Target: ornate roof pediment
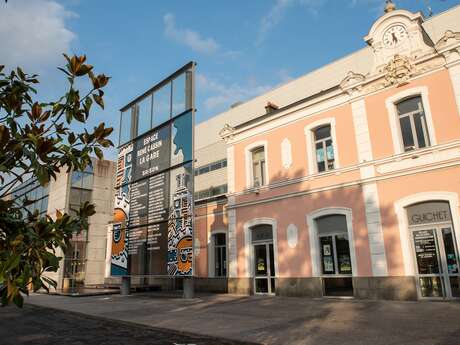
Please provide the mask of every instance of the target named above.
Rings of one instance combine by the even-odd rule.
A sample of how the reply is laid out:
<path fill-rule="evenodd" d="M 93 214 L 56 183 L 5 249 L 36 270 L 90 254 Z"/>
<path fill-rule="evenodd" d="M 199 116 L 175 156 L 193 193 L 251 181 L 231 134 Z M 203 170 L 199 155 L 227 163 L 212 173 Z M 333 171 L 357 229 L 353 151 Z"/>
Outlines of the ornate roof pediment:
<path fill-rule="evenodd" d="M 438 41 L 434 47 L 438 50 L 443 50 L 447 48 L 449 48 L 453 46 L 460 45 L 460 32 L 454 32 L 450 30 L 447 30 L 442 37 Z"/>
<path fill-rule="evenodd" d="M 233 134 L 235 130 L 233 127 L 228 124 L 225 124 L 224 126 L 219 132 L 220 137 L 224 139 L 226 141 L 230 140 L 233 136 Z"/>
<path fill-rule="evenodd" d="M 346 76 L 341 82 L 339 87 L 343 90 L 345 90 L 352 87 L 357 84 L 364 82 L 366 78 L 364 75 L 357 73 L 352 72 L 354 71 L 349 71 Z"/>

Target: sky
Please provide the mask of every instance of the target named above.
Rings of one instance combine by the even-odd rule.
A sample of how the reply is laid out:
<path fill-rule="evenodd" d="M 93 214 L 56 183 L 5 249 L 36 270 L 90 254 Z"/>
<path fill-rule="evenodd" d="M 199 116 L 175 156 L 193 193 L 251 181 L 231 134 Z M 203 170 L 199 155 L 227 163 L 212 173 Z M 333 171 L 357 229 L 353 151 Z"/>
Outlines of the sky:
<path fill-rule="evenodd" d="M 383 14 L 384 0 L 236 0 L 230 1 L 192 0 L 10 0 L 0 2 L 0 63 L 10 68 L 19 65 L 28 72 L 40 74 L 39 96 L 41 100 L 53 100 L 64 93 L 65 77 L 55 68 L 64 64 L 62 53 L 84 55 L 97 73 L 104 73 L 112 78 L 106 88 L 105 111 L 95 110 L 88 123 L 91 127 L 102 121 L 115 128 L 112 139 L 117 145 L 120 108 L 189 61 L 197 61 L 196 96 L 197 122 L 203 121 L 226 110 L 235 102 L 248 100 L 275 87 L 364 47 L 364 37 L 375 20 Z M 431 6 L 433 15 L 459 4 L 460 0 L 395 0 L 397 7 L 414 11 L 421 10 L 427 17 Z M 115 149 L 107 152 L 106 158 L 115 158 Z"/>

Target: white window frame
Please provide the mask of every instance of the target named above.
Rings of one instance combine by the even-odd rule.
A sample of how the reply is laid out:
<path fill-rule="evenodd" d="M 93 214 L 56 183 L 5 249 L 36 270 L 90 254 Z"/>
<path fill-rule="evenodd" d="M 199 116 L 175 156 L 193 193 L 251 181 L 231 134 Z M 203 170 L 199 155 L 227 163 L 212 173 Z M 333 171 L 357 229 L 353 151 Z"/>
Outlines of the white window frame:
<path fill-rule="evenodd" d="M 218 234 L 225 234 L 226 242 L 226 264 L 227 278 L 229 275 L 229 264 L 228 253 L 228 235 L 226 230 L 221 229 L 219 230 L 215 230 L 208 232 L 208 277 L 212 278 L 216 277 L 215 272 L 215 244 L 214 240 L 213 235 Z M 217 277 L 220 278 L 226 278 L 224 277 Z"/>
<path fill-rule="evenodd" d="M 347 227 L 347 232 L 350 249 L 350 256 L 352 267 L 352 277 L 358 276 L 358 270 L 353 233 L 353 226 L 352 209 L 341 207 L 328 207 L 313 211 L 306 216 L 306 220 L 309 231 L 310 253 L 310 258 L 312 265 L 312 277 L 334 277 L 334 275 L 323 275 L 322 272 L 321 259 L 319 241 L 319 237 L 317 225 L 315 220 L 324 216 L 337 215 L 343 215 L 346 217 Z"/>
<path fill-rule="evenodd" d="M 339 155 L 336 132 L 336 122 L 335 118 L 325 118 L 313 122 L 304 127 L 304 131 L 306 138 L 307 151 L 308 163 L 308 170 L 310 175 L 317 174 L 322 174 L 329 173 L 340 168 L 340 162 Z M 334 169 L 321 172 L 318 172 L 316 158 L 315 140 L 314 133 L 315 129 L 326 125 L 330 125 L 331 129 L 331 135 L 333 143 L 334 157 Z"/>
<path fill-rule="evenodd" d="M 244 257 L 246 258 L 245 277 L 248 278 L 254 278 L 255 275 L 253 262 L 254 260 L 254 252 L 253 248 L 251 232 L 251 228 L 257 225 L 271 225 L 273 233 L 273 241 L 275 273 L 275 278 L 279 276 L 278 255 L 278 245 L 277 222 L 275 219 L 269 218 L 255 218 L 245 223 L 243 227 L 244 229 Z"/>
<path fill-rule="evenodd" d="M 405 275 L 410 276 L 414 276 L 416 273 L 412 243 L 411 231 L 408 224 L 407 218 L 406 207 L 419 203 L 433 201 L 445 201 L 449 202 L 452 219 L 452 223 L 455 233 L 457 248 L 460 248 L 460 217 L 459 206 L 460 206 L 458 194 L 454 192 L 448 192 L 432 191 L 430 192 L 424 192 L 410 195 L 395 202 L 394 206 L 398 221 L 402 255 Z"/>
<path fill-rule="evenodd" d="M 269 185 L 269 174 L 268 151 L 268 145 L 267 141 L 257 141 L 245 147 L 245 156 L 246 178 L 246 189 L 254 188 L 253 168 L 252 155 L 253 150 L 262 147 L 264 148 L 265 162 L 265 185 Z"/>
<path fill-rule="evenodd" d="M 427 87 L 423 86 L 424 87 L 416 87 L 405 90 L 393 95 L 385 100 L 390 126 L 394 151 L 395 154 L 399 154 L 406 153 L 402 139 L 402 135 L 399 120 L 399 116 L 397 112 L 397 103 L 406 99 L 413 97 L 421 97 L 425 118 L 430 145 L 424 148 L 437 145 L 437 143 L 431 110 L 429 102 L 429 95 Z"/>

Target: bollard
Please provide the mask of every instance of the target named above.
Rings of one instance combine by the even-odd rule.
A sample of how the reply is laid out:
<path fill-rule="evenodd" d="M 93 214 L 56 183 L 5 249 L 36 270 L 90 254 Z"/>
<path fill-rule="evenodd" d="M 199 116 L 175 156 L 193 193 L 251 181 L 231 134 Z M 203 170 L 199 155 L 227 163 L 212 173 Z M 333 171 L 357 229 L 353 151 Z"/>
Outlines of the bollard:
<path fill-rule="evenodd" d="M 122 279 L 120 291 L 120 294 L 125 296 L 126 295 L 130 295 L 130 277 L 128 276 L 123 276 Z"/>
<path fill-rule="evenodd" d="M 187 299 L 191 299 L 194 298 L 194 284 L 193 277 L 185 277 L 183 281 L 183 298 Z"/>

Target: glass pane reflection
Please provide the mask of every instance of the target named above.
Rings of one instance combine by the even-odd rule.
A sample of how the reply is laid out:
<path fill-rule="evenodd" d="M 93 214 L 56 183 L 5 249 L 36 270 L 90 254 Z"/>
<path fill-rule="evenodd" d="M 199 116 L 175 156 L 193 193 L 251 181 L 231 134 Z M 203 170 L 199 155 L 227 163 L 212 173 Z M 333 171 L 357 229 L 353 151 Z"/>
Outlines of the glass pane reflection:
<path fill-rule="evenodd" d="M 155 92 L 153 96 L 153 105 L 152 124 L 152 128 L 158 126 L 164 122 L 169 120 L 171 112 L 171 83 L 168 83 Z"/>

